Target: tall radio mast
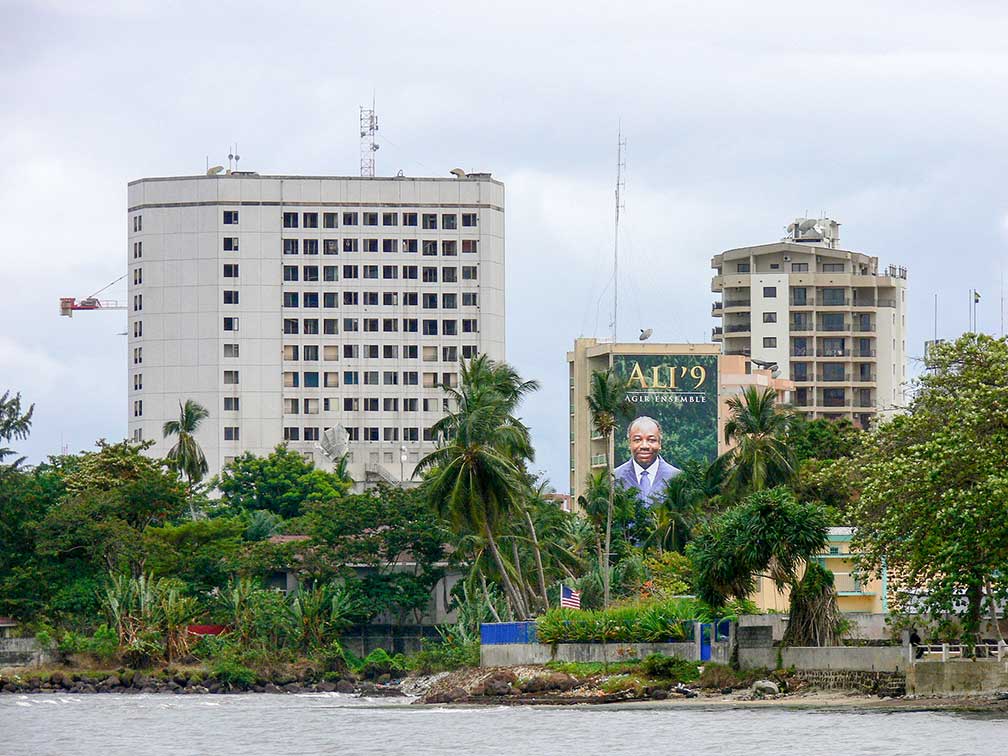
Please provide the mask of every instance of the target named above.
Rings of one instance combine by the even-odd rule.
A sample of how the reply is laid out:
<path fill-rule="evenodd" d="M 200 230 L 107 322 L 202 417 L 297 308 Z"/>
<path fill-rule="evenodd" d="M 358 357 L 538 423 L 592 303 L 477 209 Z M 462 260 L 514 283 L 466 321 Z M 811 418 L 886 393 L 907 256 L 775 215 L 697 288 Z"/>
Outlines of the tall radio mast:
<path fill-rule="evenodd" d="M 378 120 L 375 110 L 373 97 L 371 108 L 360 106 L 360 176 L 365 177 L 375 177 L 375 152 L 380 148 L 376 141 L 376 133 L 378 129 Z"/>
<path fill-rule="evenodd" d="M 626 140 L 622 137 L 621 126 L 618 131 L 617 175 L 615 193 L 614 255 L 613 262 L 613 299 L 612 336 L 613 344 L 617 343 L 618 293 L 618 260 L 620 211 L 626 207 L 623 203 L 622 192 L 625 188 L 625 182 L 622 175 L 625 167 L 624 151 L 626 147 Z"/>

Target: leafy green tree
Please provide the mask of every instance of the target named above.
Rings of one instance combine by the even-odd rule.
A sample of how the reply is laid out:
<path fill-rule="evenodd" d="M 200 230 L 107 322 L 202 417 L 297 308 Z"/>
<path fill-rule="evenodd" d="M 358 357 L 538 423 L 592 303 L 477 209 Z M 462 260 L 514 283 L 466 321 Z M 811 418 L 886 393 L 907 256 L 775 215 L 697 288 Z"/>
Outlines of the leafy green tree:
<path fill-rule="evenodd" d="M 247 511 L 264 510 L 286 518 L 299 517 L 309 504 L 340 498 L 348 488 L 348 482 L 337 475 L 317 469 L 299 453 L 282 444 L 265 457 L 259 457 L 247 452 L 224 466 L 217 484 L 223 503 L 234 511 Z"/>
<path fill-rule="evenodd" d="M 6 443 L 12 440 L 25 440 L 29 435 L 32 417 L 34 410 L 34 403 L 30 406 L 26 412 L 22 412 L 20 392 L 11 397 L 9 391 L 5 391 L 0 398 L 0 440 Z M 16 452 L 3 446 L 0 450 L 0 463 Z M 24 461 L 23 457 L 14 461 L 11 466 L 16 468 Z"/>
<path fill-rule="evenodd" d="M 967 640 L 975 639 L 985 607 L 994 616 L 998 602 L 1008 597 L 1008 471 L 1008 341 L 970 332 L 951 343 L 939 344 L 930 351 L 908 410 L 866 434 L 864 446 L 855 454 L 855 474 L 860 484 L 860 495 L 851 512 L 856 529 L 851 550 L 858 551 L 861 570 L 878 575 L 885 569 L 897 608 L 941 614 L 958 614 L 958 603 L 964 598 L 967 605 L 963 624 Z"/>
<path fill-rule="evenodd" d="M 538 385 L 522 380 L 512 368 L 481 356 L 461 366 L 461 387 L 444 389 L 455 409 L 433 427 L 440 442 L 438 448 L 420 461 L 418 470 L 427 472 L 423 485 L 424 493 L 437 511 L 463 530 L 478 534 L 485 540 L 512 610 L 518 618 L 528 617 L 530 613 L 525 599 L 512 578 L 516 565 L 507 566 L 496 536 L 506 529 L 527 489 L 523 465 L 532 458 L 532 448 L 527 427 L 515 416 L 519 400 Z"/>
<path fill-rule="evenodd" d="M 205 596 L 227 584 L 233 560 L 241 547 L 245 524 L 241 517 L 217 517 L 208 519 L 183 522 L 177 525 L 169 524 L 158 527 L 148 527 L 143 531 L 142 546 L 146 556 L 146 568 L 154 577 L 173 577 L 183 582 L 191 595 Z"/>
<path fill-rule="evenodd" d="M 725 458 L 719 458 L 708 464 L 701 460 L 689 460 L 683 464 L 681 473 L 668 482 L 660 499 L 656 501 L 651 513 L 653 529 L 645 542 L 647 546 L 657 548 L 659 552 L 670 550 L 682 553 L 697 527 L 708 521 L 711 512 L 716 511 L 718 506 L 725 473 Z"/>
<path fill-rule="evenodd" d="M 204 452 L 196 440 L 195 435 L 203 420 L 209 416 L 208 410 L 193 399 L 188 399 L 185 403 L 179 402 L 180 415 L 178 420 L 166 421 L 163 426 L 163 438 L 177 436 L 177 441 L 167 453 L 166 458 L 168 464 L 186 476 L 190 493 L 195 484 L 202 480 L 209 468 Z"/>
<path fill-rule="evenodd" d="M 178 517 L 185 507 L 185 494 L 174 472 L 165 469 L 161 463 L 142 454 L 148 444 L 136 445 L 125 442 L 111 444 L 101 441 L 97 452 L 80 454 L 73 470 L 63 478 L 67 496 L 50 510 L 37 526 L 37 552 L 55 560 L 79 562 L 94 570 L 118 573 L 125 570 L 136 576 L 143 572 L 146 553 L 142 544 L 142 532 L 146 527 L 162 525 Z"/>
<path fill-rule="evenodd" d="M 629 404 L 626 397 L 627 382 L 610 369 L 605 371 L 595 371 L 592 375 L 587 400 L 593 428 L 604 441 L 607 476 L 608 480 L 608 502 L 602 566 L 604 596 L 603 601 L 604 606 L 608 606 L 610 601 L 610 562 L 612 525 L 615 495 L 615 487 L 612 456 L 610 452 L 614 432 L 620 415 L 625 414 L 629 411 Z"/>
<path fill-rule="evenodd" d="M 727 466 L 725 488 L 737 497 L 747 493 L 790 483 L 794 475 L 795 467 L 792 452 L 787 443 L 787 437 L 793 416 L 776 405 L 776 392 L 769 387 L 762 391 L 751 385 L 739 395 L 730 398 L 727 403 L 730 415 L 724 430 L 724 441 L 735 444 L 725 455 Z"/>
<path fill-rule="evenodd" d="M 790 588 L 793 613 L 818 617 L 824 624 L 801 627 L 806 635 L 799 637 L 797 628 L 789 627 L 789 640 L 796 645 L 829 645 L 837 639 L 835 596 L 831 574 L 828 583 L 823 579 L 816 581 L 819 593 L 812 592 L 810 584 L 800 591 L 801 577 L 825 549 L 829 525 L 828 518 L 822 509 L 813 505 L 798 503 L 785 487 L 755 491 L 741 503 L 720 516 L 711 527 L 701 532 L 687 547 L 687 554 L 693 563 L 694 581 L 698 596 L 715 608 L 724 606 L 730 598 L 745 599 L 755 591 L 757 576 L 768 574 L 780 589 Z M 795 604 L 796 600 L 823 603 L 833 611 L 805 611 Z"/>
<path fill-rule="evenodd" d="M 793 413 L 787 432 L 787 444 L 793 455 L 794 461 L 798 464 L 809 459 L 824 460 L 835 460 L 849 456 L 855 449 L 864 432 L 847 419 L 842 418 L 834 420 L 822 418 L 809 420 L 801 413 Z"/>

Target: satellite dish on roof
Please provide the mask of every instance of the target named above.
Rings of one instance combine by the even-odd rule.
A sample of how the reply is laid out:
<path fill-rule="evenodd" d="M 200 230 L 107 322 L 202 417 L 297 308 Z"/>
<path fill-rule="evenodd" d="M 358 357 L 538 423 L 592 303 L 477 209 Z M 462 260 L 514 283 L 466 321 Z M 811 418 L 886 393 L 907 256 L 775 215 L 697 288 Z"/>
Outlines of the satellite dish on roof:
<path fill-rule="evenodd" d="M 219 165 L 208 168 L 205 175 L 212 176 L 217 175 L 223 172 L 224 168 L 222 165 Z"/>
<path fill-rule="evenodd" d="M 458 178 L 465 178 L 466 174 L 464 170 L 460 168 L 455 168 L 450 171 L 450 173 Z"/>
<path fill-rule="evenodd" d="M 327 429 L 320 435 L 319 447 L 325 456 L 331 461 L 339 459 L 349 452 L 349 435 L 346 429 L 341 425 L 337 425 L 336 427 Z"/>
<path fill-rule="evenodd" d="M 640 341 L 644 341 L 651 337 L 652 333 L 653 333 L 653 329 L 650 328 L 646 329 L 641 329 L 641 332 L 639 338 Z"/>
<path fill-rule="evenodd" d="M 818 221 L 815 219 L 805 219 L 799 222 L 798 227 L 799 231 L 803 232 L 812 229 L 816 226 Z"/>

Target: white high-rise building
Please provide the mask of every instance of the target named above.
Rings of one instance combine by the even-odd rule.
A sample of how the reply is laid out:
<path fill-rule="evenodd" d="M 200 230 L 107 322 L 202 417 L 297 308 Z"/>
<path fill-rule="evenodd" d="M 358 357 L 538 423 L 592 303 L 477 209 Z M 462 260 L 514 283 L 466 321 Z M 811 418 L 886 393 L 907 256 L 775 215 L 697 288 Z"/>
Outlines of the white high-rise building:
<path fill-rule="evenodd" d="M 712 313 L 724 323 L 713 330 L 713 340 L 722 342 L 725 355 L 742 355 L 775 366 L 795 383 L 791 404 L 810 417 L 846 418 L 865 428 L 876 413 L 898 410 L 903 404 L 903 390 L 906 379 L 906 309 L 907 269 L 893 265 L 881 270 L 877 257 L 839 248 L 839 224 L 832 219 L 798 219 L 789 226 L 787 237 L 778 242 L 728 250 L 714 256 L 710 264 L 716 270 L 711 290 L 722 294 L 721 301 L 714 301 Z"/>
<path fill-rule="evenodd" d="M 347 450 L 350 474 L 358 483 L 411 479 L 417 460 L 435 447 L 429 430 L 448 408 L 441 385 L 458 385 L 459 361 L 480 354 L 504 360 L 504 186 L 484 173 L 447 179 L 268 176 L 238 171 L 229 174 L 139 179 L 128 185 L 129 351 L 129 431 L 132 439 L 156 441 L 149 453 L 163 456 L 173 441 L 161 438 L 164 421 L 179 417 L 179 403 L 192 398 L 210 411 L 197 435 L 213 475 L 230 459 L 247 451 L 262 456 L 283 442 L 328 469 L 338 451 Z"/>

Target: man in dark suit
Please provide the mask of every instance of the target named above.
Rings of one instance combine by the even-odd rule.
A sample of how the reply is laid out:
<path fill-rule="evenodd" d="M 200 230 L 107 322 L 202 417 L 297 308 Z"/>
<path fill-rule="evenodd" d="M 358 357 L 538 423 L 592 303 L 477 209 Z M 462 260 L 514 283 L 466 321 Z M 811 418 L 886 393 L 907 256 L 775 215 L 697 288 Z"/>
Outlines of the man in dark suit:
<path fill-rule="evenodd" d="M 672 478 L 681 473 L 681 470 L 668 463 L 660 456 L 661 448 L 661 428 L 655 420 L 645 415 L 633 420 L 628 429 L 628 443 L 631 455 L 631 459 L 617 467 L 614 471 L 615 480 L 628 488 L 632 487 L 637 489 L 639 499 L 645 503 L 650 503 L 652 499 L 661 497 L 667 484 Z"/>

